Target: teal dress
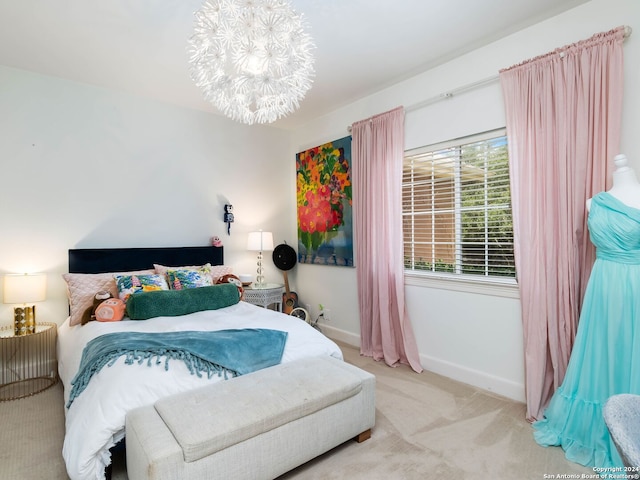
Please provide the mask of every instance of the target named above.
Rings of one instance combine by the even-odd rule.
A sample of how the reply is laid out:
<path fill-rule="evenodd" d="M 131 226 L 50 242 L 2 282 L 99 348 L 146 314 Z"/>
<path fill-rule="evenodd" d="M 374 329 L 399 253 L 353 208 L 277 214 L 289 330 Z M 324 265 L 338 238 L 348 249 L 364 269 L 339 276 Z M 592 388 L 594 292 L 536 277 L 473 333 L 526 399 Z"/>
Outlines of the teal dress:
<path fill-rule="evenodd" d="M 562 447 L 568 460 L 590 467 L 624 467 L 602 417 L 602 408 L 607 399 L 614 394 L 627 393 L 640 394 L 640 210 L 627 206 L 605 191 L 593 197 L 588 220 L 591 240 L 596 247 L 596 258 L 586 290 L 576 337 L 563 383 L 555 392 L 541 420 L 534 422 L 534 437 L 538 444 L 545 446 L 558 445 Z"/>

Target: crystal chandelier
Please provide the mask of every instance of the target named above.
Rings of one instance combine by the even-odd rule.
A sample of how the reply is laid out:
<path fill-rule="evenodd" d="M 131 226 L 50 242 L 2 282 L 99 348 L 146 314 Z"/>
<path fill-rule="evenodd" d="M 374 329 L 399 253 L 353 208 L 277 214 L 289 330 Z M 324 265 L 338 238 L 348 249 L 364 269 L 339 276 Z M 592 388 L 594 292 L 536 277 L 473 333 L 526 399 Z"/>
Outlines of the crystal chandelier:
<path fill-rule="evenodd" d="M 305 30 L 302 16 L 293 10 L 288 0 L 205 0 L 200 10 L 195 13 L 194 31 L 188 42 L 188 52 L 191 78 L 203 90 L 204 97 L 228 117 L 246 124 L 270 123 L 296 110 L 312 83 L 314 58 L 310 52 L 314 47 L 311 37 Z"/>

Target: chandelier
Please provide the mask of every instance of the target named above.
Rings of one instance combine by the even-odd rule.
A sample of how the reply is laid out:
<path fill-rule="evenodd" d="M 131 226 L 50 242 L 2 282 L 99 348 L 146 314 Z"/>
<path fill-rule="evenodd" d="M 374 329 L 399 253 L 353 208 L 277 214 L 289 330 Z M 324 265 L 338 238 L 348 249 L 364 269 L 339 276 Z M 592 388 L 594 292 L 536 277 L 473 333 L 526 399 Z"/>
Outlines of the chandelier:
<path fill-rule="evenodd" d="M 205 0 L 201 8 L 195 14 L 194 31 L 188 42 L 188 55 L 191 76 L 196 85 L 203 91 L 204 97 L 226 116 L 245 124 L 270 123 L 296 110 L 311 86 L 314 73 L 314 60 L 311 51 L 314 46 L 310 35 L 306 33 L 302 16 L 293 10 L 288 0 Z"/>

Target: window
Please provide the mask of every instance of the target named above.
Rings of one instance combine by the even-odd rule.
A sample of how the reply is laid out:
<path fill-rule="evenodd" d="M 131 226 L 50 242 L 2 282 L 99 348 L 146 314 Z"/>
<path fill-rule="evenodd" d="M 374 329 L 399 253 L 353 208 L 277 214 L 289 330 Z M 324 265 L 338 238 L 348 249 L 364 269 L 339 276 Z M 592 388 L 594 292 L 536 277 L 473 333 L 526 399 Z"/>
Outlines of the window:
<path fill-rule="evenodd" d="M 485 280 L 489 277 L 515 277 L 515 269 L 507 145 L 504 129 L 406 152 L 403 167 L 403 226 L 405 270 L 413 272 L 435 272 Z"/>

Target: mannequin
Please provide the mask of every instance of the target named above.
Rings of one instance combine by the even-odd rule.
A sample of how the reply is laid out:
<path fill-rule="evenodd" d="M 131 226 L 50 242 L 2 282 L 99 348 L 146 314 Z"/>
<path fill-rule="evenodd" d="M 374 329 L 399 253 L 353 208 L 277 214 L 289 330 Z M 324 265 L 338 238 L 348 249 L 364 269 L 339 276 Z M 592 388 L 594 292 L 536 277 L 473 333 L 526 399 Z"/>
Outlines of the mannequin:
<path fill-rule="evenodd" d="M 640 209 L 640 184 L 633 169 L 628 166 L 627 157 L 621 154 L 614 157 L 615 169 L 612 175 L 613 185 L 610 190 L 596 194 L 586 204 L 590 209 L 587 220 L 589 237 L 597 252 L 584 294 L 575 338 L 562 384 L 557 388 L 544 412 L 544 417 L 533 423 L 534 437 L 537 443 L 544 446 L 561 446 L 568 460 L 587 466 L 618 470 L 623 468 L 623 463 L 610 436 L 602 414 L 603 406 L 611 396 L 622 393 L 640 394 L 640 376 L 637 371 L 640 348 Z"/>
<path fill-rule="evenodd" d="M 616 168 L 612 175 L 613 182 L 613 186 L 608 192 L 623 203 L 631 207 L 640 209 L 640 184 L 633 169 L 628 166 L 628 160 L 625 154 L 619 154 L 615 156 L 614 161 Z M 587 199 L 587 210 L 589 210 L 591 205 L 591 199 Z"/>

